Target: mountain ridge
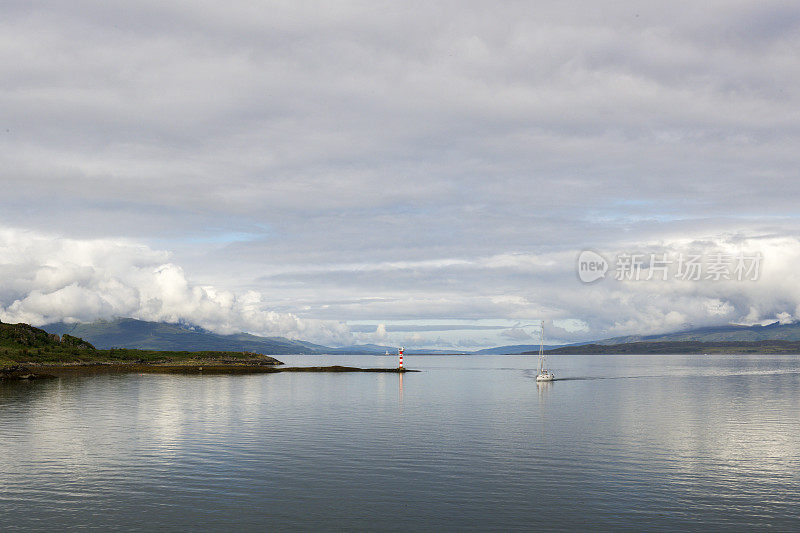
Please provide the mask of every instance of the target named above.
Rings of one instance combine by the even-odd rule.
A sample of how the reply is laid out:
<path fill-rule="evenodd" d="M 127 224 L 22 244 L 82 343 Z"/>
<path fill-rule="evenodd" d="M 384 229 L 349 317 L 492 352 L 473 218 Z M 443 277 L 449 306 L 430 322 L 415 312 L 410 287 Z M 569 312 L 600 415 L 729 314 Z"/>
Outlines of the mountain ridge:
<path fill-rule="evenodd" d="M 257 352 L 272 355 L 300 354 L 313 355 L 331 354 L 335 355 L 352 354 L 384 355 L 387 351 L 394 356 L 398 347 L 373 344 L 366 344 L 338 347 L 331 347 L 300 340 L 289 339 L 282 337 L 263 337 L 247 333 L 221 335 L 187 323 L 149 322 L 131 318 L 118 318 L 110 320 L 101 320 L 90 323 L 52 323 L 40 328 L 52 334 L 77 336 L 101 349 L 120 347 L 133 349 L 199 351 L 213 350 Z M 709 343 L 744 343 L 764 341 L 800 341 L 800 323 L 781 324 L 776 322 L 765 325 L 737 325 L 711 326 L 655 335 L 630 335 L 563 345 L 546 345 L 545 349 L 550 350 L 589 345 L 603 346 L 642 343 L 704 342 Z M 407 354 L 433 354 L 470 353 L 482 355 L 518 354 L 538 351 L 538 344 L 493 347 L 475 351 L 408 349 Z"/>
<path fill-rule="evenodd" d="M 749 325 L 733 324 L 718 326 L 707 326 L 662 334 L 644 335 L 631 335 L 559 345 L 546 345 L 544 350 L 562 350 L 558 353 L 568 353 L 563 350 L 576 349 L 588 345 L 597 346 L 606 346 L 635 344 L 640 345 L 658 343 L 673 343 L 684 342 L 712 344 L 717 343 L 755 343 L 767 341 L 780 341 L 793 342 L 800 341 L 800 322 L 795 322 L 782 324 L 778 321 L 763 325 Z M 491 348 L 474 352 L 488 354 L 531 354 L 538 350 L 538 345 L 519 345 Z M 730 348 L 731 344 L 722 346 Z M 517 348 L 524 348 L 518 352 Z"/>
<path fill-rule="evenodd" d="M 721 326 L 708 326 L 670 333 L 651 335 L 633 335 L 616 337 L 590 342 L 590 343 L 602 345 L 631 343 L 636 342 L 679 342 L 683 341 L 706 342 L 750 342 L 770 340 L 800 341 L 800 322 L 782 324 L 778 321 L 764 325 L 739 325 L 733 324 Z"/>
<path fill-rule="evenodd" d="M 352 354 L 381 355 L 387 352 L 396 356 L 397 346 L 386 346 L 374 344 L 367 344 L 338 347 L 331 347 L 300 340 L 289 339 L 282 337 L 263 337 L 247 333 L 240 333 L 225 335 L 214 333 L 201 327 L 182 322 L 174 323 L 144 321 L 136 319 L 119 317 L 111 320 L 100 320 L 89 323 L 69 323 L 59 322 L 44 325 L 40 327 L 49 333 L 61 335 L 68 334 L 86 339 L 100 349 L 119 348 L 158 350 L 202 351 L 215 350 L 256 352 L 271 355 L 286 355 L 290 354 L 313 355 L 331 354 L 336 355 Z M 458 350 L 408 349 L 405 354 L 439 354 L 466 353 Z"/>
<path fill-rule="evenodd" d="M 256 352 L 270 355 L 283 354 L 310 354 L 325 353 L 326 347 L 303 341 L 295 341 L 279 337 L 260 337 L 246 333 L 223 335 L 210 332 L 201 328 L 179 323 L 150 322 L 129 318 L 118 318 L 111 320 L 102 320 L 90 323 L 67 323 L 61 322 L 44 325 L 40 328 L 50 333 L 59 335 L 68 334 L 85 339 L 100 349 L 121 348 L 152 350 L 207 351 L 212 350 Z"/>

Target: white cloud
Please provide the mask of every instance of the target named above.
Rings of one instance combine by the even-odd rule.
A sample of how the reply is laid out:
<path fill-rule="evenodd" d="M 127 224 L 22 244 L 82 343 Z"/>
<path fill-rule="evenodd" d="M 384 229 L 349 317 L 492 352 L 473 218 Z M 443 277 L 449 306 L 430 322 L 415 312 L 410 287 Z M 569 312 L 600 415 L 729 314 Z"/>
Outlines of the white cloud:
<path fill-rule="evenodd" d="M 167 261 L 168 254 L 125 240 L 79 240 L 62 238 L 26 231 L 3 229 L 0 233 L 0 273 L 3 279 L 0 297 L 0 319 L 6 322 L 23 322 L 40 325 L 57 321 L 87 321 L 118 316 L 135 317 L 143 320 L 173 322 L 186 321 L 220 333 L 245 331 L 267 336 L 282 336 L 335 344 L 348 342 L 351 338 L 348 328 L 341 322 L 304 319 L 290 313 L 278 313 L 266 309 L 259 293 L 250 291 L 240 294 L 212 287 L 191 284 L 181 267 Z"/>
<path fill-rule="evenodd" d="M 385 324 L 380 323 L 376 328 L 374 335 L 376 342 L 385 341 L 388 339 L 388 336 Z"/>
<path fill-rule="evenodd" d="M 525 342 L 530 343 L 534 340 L 532 336 L 522 328 L 510 328 L 512 329 L 505 330 L 500 334 L 504 337 L 509 340 L 509 342 L 521 343 Z"/>
<path fill-rule="evenodd" d="M 26 322 L 38 325 L 61 320 L 86 321 L 125 315 L 145 320 L 175 322 L 185 321 L 222 333 L 246 331 L 262 335 L 277 335 L 331 344 L 370 342 L 465 349 L 509 342 L 536 342 L 529 325 L 546 318 L 548 342 L 585 340 L 625 334 L 666 332 L 688 327 L 727 323 L 759 323 L 771 320 L 786 322 L 800 318 L 800 239 L 786 236 L 699 235 L 666 241 L 630 243 L 603 252 L 609 259 L 627 251 L 712 256 L 718 253 L 762 255 L 758 280 L 684 281 L 671 276 L 666 280 L 619 281 L 611 278 L 583 285 L 574 273 L 577 251 L 546 253 L 530 257 L 517 254 L 514 261 L 497 261 L 490 257 L 415 263 L 362 265 L 357 269 L 336 266 L 312 272 L 314 282 L 309 282 L 307 270 L 283 272 L 280 280 L 304 280 L 302 284 L 288 283 L 289 294 L 306 285 L 325 295 L 356 293 L 359 314 L 409 319 L 458 315 L 463 309 L 486 316 L 519 318 L 520 322 L 492 331 L 467 331 L 473 326 L 487 323 L 469 320 L 454 328 L 419 323 L 420 332 L 391 330 L 384 321 L 377 323 L 373 332 L 351 334 L 345 320 L 321 320 L 273 310 L 276 305 L 257 290 L 234 291 L 190 281 L 183 269 L 170 261 L 169 254 L 125 239 L 75 240 L 14 229 L 0 229 L 0 319 L 7 322 Z M 402 296 L 392 291 L 370 289 L 364 278 L 368 272 L 376 273 L 381 284 L 403 285 Z M 332 315 L 347 315 L 347 300 L 325 304 Z M 439 280 L 455 276 L 465 284 L 448 285 Z M 519 280 L 522 284 L 509 291 L 508 279 Z M 411 274 L 411 281 L 390 281 Z M 474 287 L 467 297 L 463 286 Z M 330 278 L 334 272 L 344 277 Z"/>
<path fill-rule="evenodd" d="M 800 238 L 789 235 L 697 232 L 692 235 L 664 236 L 656 241 L 624 239 L 620 242 L 607 242 L 601 251 L 613 264 L 605 280 L 589 284 L 581 283 L 576 272 L 577 249 L 542 252 L 538 254 L 515 254 L 515 261 L 498 261 L 491 257 L 462 257 L 458 259 L 390 265 L 382 262 L 361 264 L 357 270 L 338 264 L 316 266 L 312 271 L 287 265 L 284 271 L 262 279 L 264 286 L 287 286 L 287 293 L 297 291 L 299 287 L 312 287 L 317 295 L 329 295 L 324 309 L 315 308 L 331 317 L 348 315 L 363 318 L 410 319 L 503 317 L 530 321 L 542 318 L 548 320 L 547 335 L 549 341 L 587 340 L 619 335 L 657 333 L 702 326 L 732 323 L 754 323 L 796 317 L 800 298 L 800 276 L 796 267 L 800 260 Z M 664 254 L 675 260 L 681 255 L 698 254 L 711 261 L 719 252 L 732 258 L 741 253 L 749 258 L 761 254 L 759 277 L 755 280 L 707 280 L 705 270 L 700 279 L 692 281 L 677 279 L 674 263 L 665 282 L 656 277 L 648 282 L 646 271 L 640 281 L 616 281 L 614 268 L 615 258 L 621 253 Z M 464 342 L 472 342 L 478 337 L 474 334 Z M 448 335 L 449 343 L 455 342 L 455 335 Z M 496 335 L 489 342 L 503 342 Z M 732 277 L 734 267 L 732 263 L 728 268 Z M 392 337 L 399 342 L 400 334 Z"/>

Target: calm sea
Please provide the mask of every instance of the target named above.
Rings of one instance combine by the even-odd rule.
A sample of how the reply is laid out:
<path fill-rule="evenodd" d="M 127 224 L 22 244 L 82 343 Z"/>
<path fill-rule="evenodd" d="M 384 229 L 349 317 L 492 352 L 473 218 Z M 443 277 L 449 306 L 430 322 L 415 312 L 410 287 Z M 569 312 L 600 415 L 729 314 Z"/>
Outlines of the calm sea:
<path fill-rule="evenodd" d="M 157 531 L 333 530 L 633 530 L 800 530 L 800 358 L 792 356 L 566 356 L 549 358 L 559 381 L 536 385 L 534 356 L 406 356 L 406 366 L 424 371 L 412 374 L 286 374 L 243 376 L 112 375 L 0 384 L 0 531 L 68 529 Z M 365 366 L 393 366 L 394 357 L 355 356 L 331 357 L 296 356 L 283 358 L 287 363 L 313 365 L 335 362 Z"/>

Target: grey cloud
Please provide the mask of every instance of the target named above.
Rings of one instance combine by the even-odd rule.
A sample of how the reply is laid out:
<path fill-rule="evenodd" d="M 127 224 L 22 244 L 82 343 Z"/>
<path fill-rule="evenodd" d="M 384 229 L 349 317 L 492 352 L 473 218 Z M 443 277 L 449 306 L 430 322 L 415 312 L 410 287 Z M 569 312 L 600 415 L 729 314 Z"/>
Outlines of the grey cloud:
<path fill-rule="evenodd" d="M 574 3 L 553 2 L 488 4 L 468 2 L 411 3 L 143 2 L 124 5 L 85 1 L 47 3 L 11 1 L 0 10 L 0 176 L 5 194 L 0 199 L 0 224 L 83 240 L 132 238 L 154 250 L 169 249 L 191 284 L 210 285 L 241 294 L 256 290 L 265 306 L 309 319 L 341 320 L 407 316 L 482 317 L 537 313 L 585 319 L 592 333 L 673 326 L 667 311 L 631 306 L 631 322 L 614 317 L 611 307 L 639 297 L 636 288 L 601 293 L 585 304 L 587 291 L 573 285 L 572 258 L 582 248 L 616 250 L 632 244 L 668 245 L 686 237 L 718 241 L 724 234 L 797 236 L 800 57 L 800 10 L 792 2 Z M 744 315 L 789 311 L 792 301 L 758 305 L 757 295 L 717 286 L 704 290 L 703 298 L 730 300 L 735 313 L 704 318 L 696 299 L 666 295 L 673 305 L 692 307 L 685 319 L 728 321 Z M 479 263 L 482 258 L 514 254 L 551 258 L 552 267 L 535 271 Z M 2 283 L 0 296 L 25 299 L 25 289 Z M 435 268 L 425 266 L 450 259 L 467 263 Z M 522 298 L 530 304 L 501 303 L 506 296 Z M 107 313 L 100 303 L 82 313 Z M 358 273 L 341 265 L 367 265 Z"/>

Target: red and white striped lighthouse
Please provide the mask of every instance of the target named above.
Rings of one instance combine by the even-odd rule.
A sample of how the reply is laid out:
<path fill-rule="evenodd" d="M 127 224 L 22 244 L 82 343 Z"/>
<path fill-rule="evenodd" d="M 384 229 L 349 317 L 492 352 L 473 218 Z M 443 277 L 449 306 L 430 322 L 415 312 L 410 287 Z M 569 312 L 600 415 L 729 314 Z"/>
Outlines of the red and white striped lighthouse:
<path fill-rule="evenodd" d="M 399 354 L 399 368 L 402 369 L 403 369 L 403 361 L 404 347 L 401 347 L 398 352 Z"/>

